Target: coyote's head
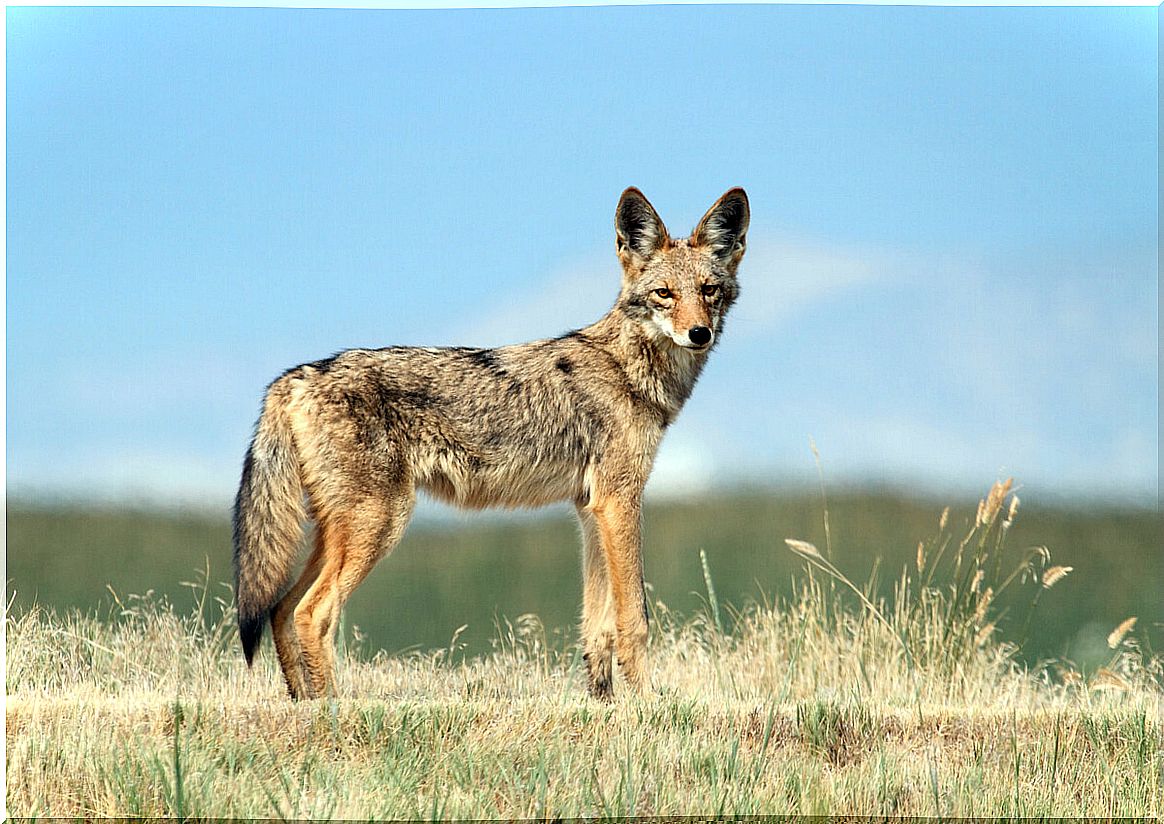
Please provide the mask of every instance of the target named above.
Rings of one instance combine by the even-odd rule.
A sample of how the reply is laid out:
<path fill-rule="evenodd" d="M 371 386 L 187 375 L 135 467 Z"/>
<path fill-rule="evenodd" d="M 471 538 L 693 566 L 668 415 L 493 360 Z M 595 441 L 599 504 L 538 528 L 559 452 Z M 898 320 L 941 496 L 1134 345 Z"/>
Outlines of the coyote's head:
<path fill-rule="evenodd" d="M 678 346 L 690 352 L 706 352 L 714 343 L 723 325 L 723 317 L 738 295 L 736 271 L 744 254 L 750 212 L 747 196 L 742 188 L 732 188 L 717 200 L 687 239 L 672 239 L 660 217 L 641 191 L 632 187 L 623 192 L 616 213 L 617 252 L 624 272 L 619 304 L 626 316 L 639 323 L 648 336 L 662 346 Z"/>

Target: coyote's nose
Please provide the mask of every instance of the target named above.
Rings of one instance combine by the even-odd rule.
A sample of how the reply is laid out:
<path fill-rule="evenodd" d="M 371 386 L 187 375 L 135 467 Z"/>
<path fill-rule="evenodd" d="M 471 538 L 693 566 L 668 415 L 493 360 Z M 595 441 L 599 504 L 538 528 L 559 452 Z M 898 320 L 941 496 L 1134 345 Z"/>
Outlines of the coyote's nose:
<path fill-rule="evenodd" d="M 703 346 L 709 343 L 712 337 L 711 331 L 708 327 L 702 326 L 696 326 L 689 329 L 688 336 L 692 343 L 697 346 Z"/>

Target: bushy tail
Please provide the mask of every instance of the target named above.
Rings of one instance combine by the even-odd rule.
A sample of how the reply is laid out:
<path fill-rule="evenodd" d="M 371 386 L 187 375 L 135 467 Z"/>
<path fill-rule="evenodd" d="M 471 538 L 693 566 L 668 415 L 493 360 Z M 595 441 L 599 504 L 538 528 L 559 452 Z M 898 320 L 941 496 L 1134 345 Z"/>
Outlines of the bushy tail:
<path fill-rule="evenodd" d="M 234 564 L 236 576 L 236 599 L 240 638 L 247 663 L 251 664 L 270 612 L 288 583 L 297 557 L 304 519 L 303 489 L 291 427 L 286 410 L 286 393 L 277 381 L 268 392 L 256 432 L 245 458 L 233 519 Z"/>

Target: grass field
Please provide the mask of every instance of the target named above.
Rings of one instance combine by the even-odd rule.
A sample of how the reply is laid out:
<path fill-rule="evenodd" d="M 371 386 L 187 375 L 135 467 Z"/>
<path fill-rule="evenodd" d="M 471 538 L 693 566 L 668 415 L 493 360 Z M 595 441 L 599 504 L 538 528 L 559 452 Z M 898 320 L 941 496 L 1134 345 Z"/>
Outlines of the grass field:
<path fill-rule="evenodd" d="M 652 601 L 651 691 L 602 704 L 587 698 L 577 648 L 529 615 L 502 624 L 489 654 L 458 657 L 449 649 L 392 656 L 372 652 L 348 629 L 343 638 L 337 699 L 291 704 L 267 649 L 251 673 L 241 663 L 229 600 L 204 587 L 193 589 L 194 607 L 177 608 L 161 597 L 119 597 L 115 622 L 89 614 L 28 608 L 7 616 L 7 802 L 9 816 L 182 816 L 268 818 L 488 818 L 650 815 L 838 814 L 909 816 L 1146 817 L 1163 812 L 1162 662 L 1145 651 L 1141 626 L 1109 626 L 1102 665 L 1084 674 L 1065 664 L 1034 668 L 1018 664 L 999 620 L 1042 606 L 1074 576 L 1040 552 L 1009 547 L 1015 515 L 998 486 L 964 527 L 948 515 L 894 581 L 888 599 L 835 566 L 831 542 L 782 544 L 780 552 L 801 565 L 792 594 L 733 615 L 720 601 L 710 561 L 699 565 L 705 606 L 686 617 Z"/>
<path fill-rule="evenodd" d="M 729 630 L 733 613 L 750 602 L 793 597 L 801 565 L 781 540 L 789 535 L 831 547 L 833 560 L 854 580 L 865 582 L 879 563 L 877 592 L 888 597 L 902 568 L 913 563 L 918 542 L 932 538 L 946 503 L 952 504 L 949 528 L 967 529 L 974 521 L 976 500 L 935 501 L 875 490 L 829 491 L 827 502 L 830 534 L 826 542 L 822 495 L 743 489 L 725 494 L 647 505 L 644 529 L 646 576 L 655 597 L 685 616 L 701 611 L 707 598 L 699 552 L 706 553 Z M 526 613 L 538 614 L 551 636 L 572 639 L 581 600 L 578 539 L 571 513 L 559 509 L 542 517 L 512 520 L 466 516 L 450 523 L 414 523 L 395 552 L 378 566 L 349 603 L 346 619 L 366 636 L 366 647 L 392 652 L 445 649 L 459 628 L 458 644 L 470 656 L 490 651 L 500 623 Z M 193 602 L 186 581 L 210 580 L 216 595 L 230 596 L 216 583 L 230 579 L 230 534 L 226 516 L 33 506 L 10 504 L 7 519 L 7 587 L 12 613 L 20 615 L 34 603 L 58 610 L 75 608 L 107 616 L 113 603 L 108 587 L 120 594 L 153 592 L 184 608 Z M 1058 564 L 1073 566 L 1074 573 L 1040 600 L 1040 620 L 1024 628 L 1004 615 L 1001 627 L 1013 641 L 1025 639 L 1019 658 L 1029 664 L 1066 657 L 1090 672 L 1106 660 L 1106 635 L 1115 624 L 1134 614 L 1147 642 L 1159 650 L 1164 642 L 1164 566 L 1161 562 L 1162 530 L 1159 511 L 1075 503 L 1072 507 L 1039 505 L 1036 494 L 1021 490 L 1023 515 L 1014 525 L 1007 540 L 1015 554 L 1031 546 L 1047 546 Z"/>

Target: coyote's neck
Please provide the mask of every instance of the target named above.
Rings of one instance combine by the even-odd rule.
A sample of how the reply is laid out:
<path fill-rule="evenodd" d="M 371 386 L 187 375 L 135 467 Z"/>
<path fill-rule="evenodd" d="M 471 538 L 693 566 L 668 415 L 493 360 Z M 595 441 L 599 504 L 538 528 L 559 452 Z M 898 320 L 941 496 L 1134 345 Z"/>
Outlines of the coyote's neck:
<path fill-rule="evenodd" d="M 675 344 L 664 336 L 652 337 L 644 329 L 642 324 L 628 317 L 617 305 L 610 313 L 581 332 L 612 355 L 627 377 L 628 387 L 635 396 L 658 413 L 664 427 L 672 422 L 691 393 L 707 358 L 707 352 L 693 352 Z"/>

